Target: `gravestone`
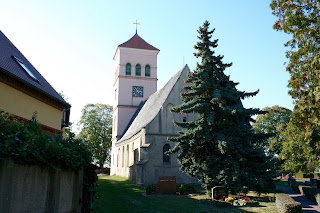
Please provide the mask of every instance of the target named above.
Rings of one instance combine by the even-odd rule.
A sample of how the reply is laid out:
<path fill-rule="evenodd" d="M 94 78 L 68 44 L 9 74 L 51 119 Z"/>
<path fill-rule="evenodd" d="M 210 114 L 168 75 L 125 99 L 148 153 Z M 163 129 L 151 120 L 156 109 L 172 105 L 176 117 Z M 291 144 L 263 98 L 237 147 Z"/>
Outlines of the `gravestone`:
<path fill-rule="evenodd" d="M 175 194 L 176 192 L 176 177 L 174 176 L 160 176 L 158 179 L 157 185 L 156 188 L 156 193 L 161 194 Z"/>
<path fill-rule="evenodd" d="M 212 195 L 212 199 L 217 199 L 217 200 L 225 197 L 226 199 L 228 196 L 228 189 L 226 187 L 222 186 L 216 186 L 211 189 Z"/>

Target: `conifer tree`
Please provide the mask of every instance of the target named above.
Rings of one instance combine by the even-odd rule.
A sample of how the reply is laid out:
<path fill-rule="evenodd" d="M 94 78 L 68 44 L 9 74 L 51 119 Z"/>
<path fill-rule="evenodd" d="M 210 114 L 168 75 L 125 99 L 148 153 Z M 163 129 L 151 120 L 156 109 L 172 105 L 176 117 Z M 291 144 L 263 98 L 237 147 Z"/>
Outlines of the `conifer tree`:
<path fill-rule="evenodd" d="M 255 134 L 249 123 L 253 121 L 252 115 L 265 113 L 256 108 L 245 109 L 240 100 L 250 96 L 255 96 L 258 92 L 248 93 L 236 90 L 237 83 L 233 82 L 229 78 L 224 72 L 226 68 L 233 64 L 226 64 L 222 62 L 223 56 L 219 55 L 216 56 L 214 50 L 217 46 L 218 40 L 211 41 L 214 30 L 209 31 L 209 22 L 205 21 L 203 25 L 198 31 L 200 41 L 194 46 L 198 53 L 193 53 L 197 58 L 201 57 L 201 64 L 198 63 L 195 71 L 189 73 L 185 81 L 186 85 L 184 88 L 184 92 L 180 94 L 184 103 L 171 109 L 172 112 L 179 113 L 194 113 L 199 115 L 197 120 L 189 122 L 173 122 L 183 129 L 177 137 L 168 139 L 176 143 L 175 147 L 167 153 L 179 152 L 178 158 L 181 165 L 181 170 L 190 176 L 198 179 L 208 191 L 215 186 L 225 186 L 235 192 L 239 191 L 244 186 L 251 187 L 260 186 L 263 181 L 270 178 L 268 160 L 262 149 L 258 148 L 257 144 L 266 138 L 265 133 Z"/>

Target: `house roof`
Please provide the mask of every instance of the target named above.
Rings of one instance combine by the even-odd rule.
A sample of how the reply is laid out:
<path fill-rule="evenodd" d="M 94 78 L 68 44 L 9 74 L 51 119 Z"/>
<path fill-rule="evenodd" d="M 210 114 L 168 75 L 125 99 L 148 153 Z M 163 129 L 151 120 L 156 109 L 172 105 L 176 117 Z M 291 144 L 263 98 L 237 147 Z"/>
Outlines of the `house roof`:
<path fill-rule="evenodd" d="M 14 45 L 0 30 L 0 72 L 14 79 L 35 90 L 65 106 L 70 108 L 70 104 L 65 101 L 54 89 L 45 79 L 34 67 L 27 59 Z M 25 67 L 29 70 L 30 74 L 17 62 L 17 60 L 21 61 Z"/>
<path fill-rule="evenodd" d="M 143 39 L 136 33 L 134 36 L 127 41 L 119 45 L 118 47 L 123 47 L 139 49 L 152 50 L 160 51 L 160 50 L 153 46 L 148 43 Z"/>
<path fill-rule="evenodd" d="M 186 64 L 182 69 L 171 78 L 164 87 L 156 92 L 150 96 L 128 129 L 123 136 L 117 143 L 121 142 L 130 138 L 134 135 L 138 133 L 141 129 L 147 126 L 158 114 L 167 98 L 172 90 L 172 89 L 184 71 L 189 72 L 189 68 Z"/>

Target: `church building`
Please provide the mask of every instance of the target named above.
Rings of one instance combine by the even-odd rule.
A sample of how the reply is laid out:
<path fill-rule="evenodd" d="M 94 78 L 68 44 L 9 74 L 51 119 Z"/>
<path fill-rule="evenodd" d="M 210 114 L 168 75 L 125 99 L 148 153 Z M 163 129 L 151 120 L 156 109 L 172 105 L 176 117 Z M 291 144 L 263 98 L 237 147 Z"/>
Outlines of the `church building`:
<path fill-rule="evenodd" d="M 198 181 L 190 177 L 179 170 L 180 166 L 177 160 L 177 154 L 167 155 L 164 153 L 176 145 L 166 139 L 178 135 L 179 128 L 173 124 L 173 120 L 180 121 L 188 121 L 196 119 L 196 115 L 190 114 L 179 114 L 171 113 L 170 109 L 174 106 L 182 104 L 180 94 L 184 86 L 184 80 L 190 71 L 187 64 L 169 80 L 164 87 L 157 91 L 157 55 L 161 51 L 145 41 L 136 33 L 132 38 L 118 46 L 114 56 L 115 66 L 114 96 L 113 113 L 112 147 L 111 156 L 111 175 L 115 175 L 127 177 L 131 180 L 135 180 L 139 184 L 155 184 L 160 176 L 175 176 L 177 183 L 194 183 Z"/>

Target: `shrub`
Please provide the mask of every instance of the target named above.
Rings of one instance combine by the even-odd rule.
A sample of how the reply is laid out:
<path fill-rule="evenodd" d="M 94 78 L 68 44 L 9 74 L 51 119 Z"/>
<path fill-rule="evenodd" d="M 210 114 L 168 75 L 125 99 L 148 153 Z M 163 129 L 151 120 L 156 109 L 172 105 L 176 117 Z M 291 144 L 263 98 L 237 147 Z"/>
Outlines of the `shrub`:
<path fill-rule="evenodd" d="M 151 185 L 147 185 L 145 189 L 146 190 L 146 194 L 148 194 L 148 195 L 152 193 L 153 189 L 152 191 L 152 186 Z"/>
<path fill-rule="evenodd" d="M 180 195 L 184 195 L 185 191 L 185 188 L 183 184 L 181 184 L 178 190 L 179 190 Z"/>
<path fill-rule="evenodd" d="M 248 194 L 249 190 L 250 189 L 246 186 L 243 186 L 241 190 L 241 193 L 245 194 L 243 195 L 246 196 Z"/>
<path fill-rule="evenodd" d="M 294 201 L 289 195 L 283 194 L 276 194 L 276 204 L 277 208 L 280 213 L 302 213 L 302 207 L 301 203 Z"/>
<path fill-rule="evenodd" d="M 308 186 L 306 186 L 302 188 L 304 195 L 306 195 L 310 201 L 311 200 L 312 202 L 316 202 L 316 198 L 315 197 L 317 190 L 318 189 Z"/>
<path fill-rule="evenodd" d="M 295 192 L 300 193 L 299 186 L 299 184 L 295 183 L 297 184 L 291 184 L 291 187 Z"/>
<path fill-rule="evenodd" d="M 43 134 L 40 126 L 37 122 L 35 116 L 28 122 L 24 123 L 21 123 L 12 117 L 3 112 L 0 112 L 0 165 L 5 163 L 8 159 L 12 159 L 15 163 L 20 164 L 37 165 L 48 168 L 70 170 L 77 171 L 84 167 L 85 169 L 92 161 L 91 155 L 86 146 L 79 140 L 75 139 L 75 135 L 70 132 L 68 136 L 64 139 L 60 136 L 57 136 L 53 138 Z"/>
<path fill-rule="evenodd" d="M 191 184 L 186 184 L 185 186 L 184 184 L 185 190 L 185 192 L 192 193 L 196 193 L 197 192 L 193 185 Z"/>
<path fill-rule="evenodd" d="M 303 187 L 302 189 L 304 193 L 308 198 L 310 200 L 313 202 L 318 202 L 316 203 L 320 204 L 320 189 L 318 189 L 314 187 Z"/>
<path fill-rule="evenodd" d="M 251 201 L 246 202 L 246 206 L 255 207 L 259 207 L 260 206 L 259 202 L 254 200 L 249 200 Z"/>
<path fill-rule="evenodd" d="M 320 194 L 319 189 L 318 191 L 315 195 L 315 199 L 318 204 L 319 208 L 320 206 Z"/>

